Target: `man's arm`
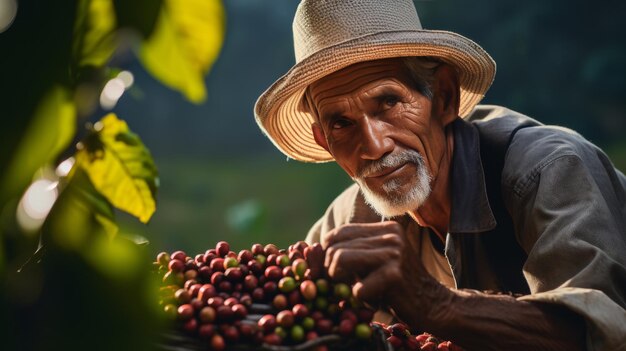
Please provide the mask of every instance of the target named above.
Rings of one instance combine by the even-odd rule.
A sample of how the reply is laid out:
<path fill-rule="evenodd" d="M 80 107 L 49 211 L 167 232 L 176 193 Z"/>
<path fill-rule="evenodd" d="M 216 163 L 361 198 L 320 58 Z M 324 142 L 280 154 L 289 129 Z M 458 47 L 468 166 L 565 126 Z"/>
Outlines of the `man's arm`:
<path fill-rule="evenodd" d="M 362 224 L 351 224 L 337 228 L 327 235 L 323 244 L 327 247 L 326 266 L 331 277 L 340 280 L 357 280 L 353 290 L 356 297 L 372 304 L 385 303 L 399 319 L 418 330 L 425 330 L 454 342 L 468 349 L 499 350 L 583 350 L 585 346 L 584 322 L 580 317 L 561 307 L 517 300 L 510 296 L 489 295 L 471 291 L 449 289 L 439 283 L 426 272 L 419 258 L 409 253 L 404 237 L 403 229 L 397 222 Z"/>

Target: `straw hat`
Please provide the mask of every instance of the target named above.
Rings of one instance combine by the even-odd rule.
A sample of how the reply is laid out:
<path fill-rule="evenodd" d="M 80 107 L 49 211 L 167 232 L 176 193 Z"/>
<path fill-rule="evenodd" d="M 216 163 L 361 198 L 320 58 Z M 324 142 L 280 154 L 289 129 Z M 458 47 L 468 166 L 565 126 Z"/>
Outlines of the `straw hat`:
<path fill-rule="evenodd" d="M 467 116 L 483 97 L 493 80 L 496 68 L 494 60 L 477 44 L 458 34 L 446 31 L 423 30 L 412 0 L 304 0 L 298 5 L 293 24 L 296 64 L 261 95 L 255 105 L 255 118 L 261 129 L 283 153 L 294 159 L 306 162 L 324 162 L 333 160 L 332 156 L 315 142 L 311 129 L 314 118 L 303 105 L 303 97 L 307 86 L 325 76 L 356 63 L 393 57 L 424 56 L 435 57 L 456 67 L 460 80 L 460 117 Z"/>

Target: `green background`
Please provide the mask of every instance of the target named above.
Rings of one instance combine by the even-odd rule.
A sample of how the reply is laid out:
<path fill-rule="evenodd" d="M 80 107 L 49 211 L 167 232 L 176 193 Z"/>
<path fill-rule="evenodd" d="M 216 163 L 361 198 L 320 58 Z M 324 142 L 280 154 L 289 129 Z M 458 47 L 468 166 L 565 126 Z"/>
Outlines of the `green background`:
<path fill-rule="evenodd" d="M 262 135 L 255 122 L 252 111 L 256 98 L 294 63 L 291 24 L 297 4 L 295 0 L 226 0 L 227 30 L 222 53 L 207 78 L 208 94 L 207 102 L 199 106 L 189 104 L 177 93 L 158 84 L 131 59 L 121 63 L 135 74 L 136 82 L 133 89 L 123 96 L 115 110 L 143 140 L 152 152 L 160 172 L 161 185 L 158 196 L 157 211 L 147 228 L 120 214 L 125 229 L 150 238 L 152 251 L 183 249 L 190 254 L 202 252 L 220 240 L 228 240 L 236 248 L 243 248 L 255 242 L 275 243 L 283 247 L 303 238 L 311 224 L 322 214 L 330 202 L 351 181 L 334 163 L 317 165 L 288 160 Z M 626 43 L 621 22 L 626 12 L 625 2 L 607 1 L 600 5 L 587 1 L 468 1 L 436 0 L 415 2 L 424 28 L 451 30 L 474 40 L 489 52 L 498 64 L 496 79 L 482 103 L 504 105 L 544 122 L 570 127 L 605 149 L 619 168 L 626 170 Z"/>

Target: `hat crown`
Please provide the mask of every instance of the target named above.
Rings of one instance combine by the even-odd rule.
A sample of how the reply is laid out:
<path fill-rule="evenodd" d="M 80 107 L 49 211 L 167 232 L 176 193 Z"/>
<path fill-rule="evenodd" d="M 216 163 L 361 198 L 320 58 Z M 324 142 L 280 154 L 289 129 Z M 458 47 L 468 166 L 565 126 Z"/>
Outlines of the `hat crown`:
<path fill-rule="evenodd" d="M 376 33 L 398 31 L 413 31 L 422 29 L 415 7 L 412 0 L 303 0 L 299 5 L 293 22 L 294 46 L 296 62 L 299 62 L 319 50 L 353 39 Z"/>

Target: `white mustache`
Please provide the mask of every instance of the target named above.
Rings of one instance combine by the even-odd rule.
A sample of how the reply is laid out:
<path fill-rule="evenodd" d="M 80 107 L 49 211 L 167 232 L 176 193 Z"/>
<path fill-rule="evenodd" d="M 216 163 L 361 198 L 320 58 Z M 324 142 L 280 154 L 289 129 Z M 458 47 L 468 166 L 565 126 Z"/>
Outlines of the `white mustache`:
<path fill-rule="evenodd" d="M 410 162 L 416 164 L 418 168 L 424 167 L 425 161 L 419 152 L 412 150 L 405 150 L 396 154 L 388 154 L 377 160 L 371 161 L 360 169 L 358 170 L 357 175 L 358 178 L 364 178 L 388 168 L 394 168 Z"/>

